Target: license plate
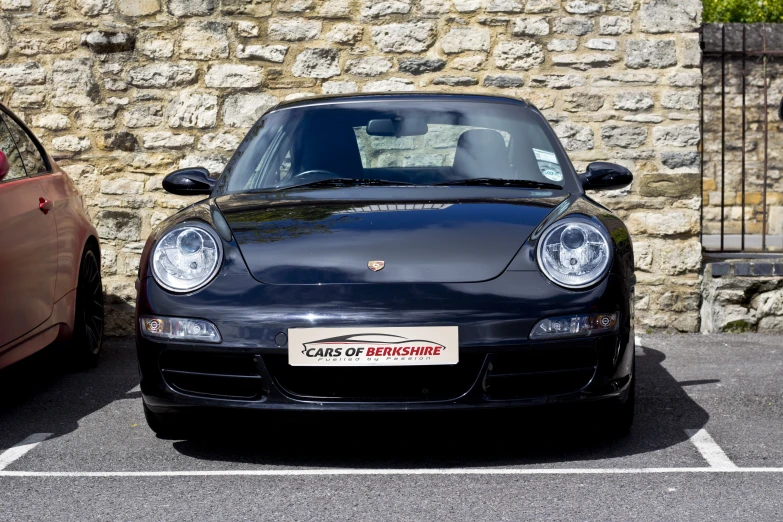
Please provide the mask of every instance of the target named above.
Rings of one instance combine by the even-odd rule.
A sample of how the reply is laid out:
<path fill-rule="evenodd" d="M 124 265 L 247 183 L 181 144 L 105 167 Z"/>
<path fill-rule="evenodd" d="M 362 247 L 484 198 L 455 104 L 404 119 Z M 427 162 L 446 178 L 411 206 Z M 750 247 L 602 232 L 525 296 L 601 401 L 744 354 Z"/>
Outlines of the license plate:
<path fill-rule="evenodd" d="M 288 346 L 289 364 L 293 366 L 402 366 L 425 365 L 448 365 L 457 364 L 459 359 L 458 326 L 440 326 L 439 327 L 343 328 L 293 328 L 288 330 Z"/>

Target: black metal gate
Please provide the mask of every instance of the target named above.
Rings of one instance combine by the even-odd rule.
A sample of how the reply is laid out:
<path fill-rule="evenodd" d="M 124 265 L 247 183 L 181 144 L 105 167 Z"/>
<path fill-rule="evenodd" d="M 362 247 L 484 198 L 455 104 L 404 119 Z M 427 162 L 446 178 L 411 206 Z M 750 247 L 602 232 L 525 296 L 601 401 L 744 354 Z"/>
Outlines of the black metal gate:
<path fill-rule="evenodd" d="M 783 252 L 783 121 L 783 24 L 706 24 L 702 31 L 703 64 L 701 117 L 702 141 L 702 243 L 706 251 L 729 252 Z"/>

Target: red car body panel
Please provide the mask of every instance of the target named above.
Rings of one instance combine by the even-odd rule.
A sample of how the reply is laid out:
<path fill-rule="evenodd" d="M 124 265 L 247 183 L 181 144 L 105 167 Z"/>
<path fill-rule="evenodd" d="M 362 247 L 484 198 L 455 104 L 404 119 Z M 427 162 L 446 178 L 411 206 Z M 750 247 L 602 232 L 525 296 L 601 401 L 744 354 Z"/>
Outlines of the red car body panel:
<path fill-rule="evenodd" d="M 57 339 L 68 340 L 73 330 L 79 266 L 85 246 L 89 240 L 98 245 L 98 235 L 87 214 L 82 198 L 71 179 L 46 155 L 52 172 L 32 177 L 24 177 L 0 182 L 0 369 L 47 346 Z M 10 112 L 0 105 L 0 116 L 8 119 Z M 41 205 L 52 208 L 45 212 Z M 29 132 L 20 121 L 15 120 L 24 129 Z"/>

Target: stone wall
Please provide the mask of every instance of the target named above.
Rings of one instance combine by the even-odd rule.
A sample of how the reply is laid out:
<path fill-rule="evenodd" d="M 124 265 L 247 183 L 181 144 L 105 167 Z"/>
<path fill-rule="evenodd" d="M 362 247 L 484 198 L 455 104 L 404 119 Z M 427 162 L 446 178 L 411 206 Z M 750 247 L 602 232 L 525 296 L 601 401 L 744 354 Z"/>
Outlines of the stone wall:
<path fill-rule="evenodd" d="M 758 331 L 765 332 L 783 332 L 783 259 L 766 258 L 762 259 L 737 260 L 709 263 L 705 266 L 703 282 L 703 294 L 701 331 L 705 333 Z"/>
<path fill-rule="evenodd" d="M 104 273 L 113 333 L 129 332 L 139 251 L 153 226 L 191 201 L 161 191 L 162 176 L 180 166 L 203 165 L 218 174 L 250 124 L 280 100 L 325 93 L 425 90 L 496 93 L 528 99 L 545 111 L 579 170 L 592 160 L 612 160 L 631 168 L 637 177 L 632 188 L 599 198 L 625 219 L 634 235 L 638 267 L 637 308 L 640 329 L 699 330 L 700 288 L 698 111 L 701 79 L 698 29 L 701 16 L 700 0 L 479 0 L 0 0 L 0 98 L 26 120 L 83 190 L 102 240 Z"/>

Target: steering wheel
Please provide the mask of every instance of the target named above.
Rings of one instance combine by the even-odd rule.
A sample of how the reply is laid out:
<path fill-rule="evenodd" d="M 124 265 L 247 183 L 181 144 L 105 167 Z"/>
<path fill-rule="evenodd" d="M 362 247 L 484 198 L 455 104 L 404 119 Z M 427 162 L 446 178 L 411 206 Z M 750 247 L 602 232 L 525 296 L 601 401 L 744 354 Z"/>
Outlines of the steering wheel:
<path fill-rule="evenodd" d="M 322 169 L 312 169 L 314 170 L 309 170 L 297 173 L 291 177 L 296 178 L 303 177 L 315 174 L 325 174 L 330 177 L 341 177 L 331 171 Z"/>

